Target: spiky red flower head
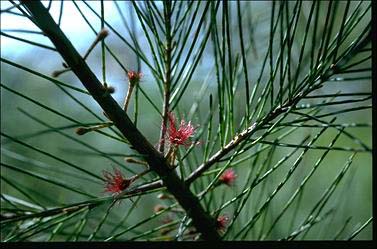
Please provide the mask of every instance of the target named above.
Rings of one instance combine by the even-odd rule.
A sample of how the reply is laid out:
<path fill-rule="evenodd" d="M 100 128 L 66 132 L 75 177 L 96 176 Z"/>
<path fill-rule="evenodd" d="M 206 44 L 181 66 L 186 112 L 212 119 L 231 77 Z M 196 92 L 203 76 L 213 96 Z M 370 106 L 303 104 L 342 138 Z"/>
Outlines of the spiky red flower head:
<path fill-rule="evenodd" d="M 103 173 L 104 178 L 105 176 L 105 192 L 115 193 L 116 194 L 121 192 L 124 190 L 129 187 L 133 180 L 125 178 L 120 170 L 115 168 L 114 173 L 110 173 L 110 172 L 104 170 Z"/>
<path fill-rule="evenodd" d="M 216 227 L 219 230 L 224 230 L 228 224 L 229 222 L 229 217 L 226 215 L 221 215 L 217 218 Z"/>
<path fill-rule="evenodd" d="M 189 138 L 193 136 L 195 129 L 193 125 L 192 125 L 190 120 L 187 124 L 184 120 L 181 120 L 180 124 L 177 130 L 176 125 L 176 119 L 173 113 L 169 112 L 168 115 L 168 122 L 169 126 L 167 132 L 168 140 L 170 144 L 175 145 L 183 145 L 188 146 L 192 144 L 194 142 L 189 141 Z"/>
<path fill-rule="evenodd" d="M 142 76 L 143 76 L 141 72 L 138 72 L 130 70 L 127 74 L 130 84 L 133 86 L 139 83 L 140 80 Z"/>
<path fill-rule="evenodd" d="M 232 169 L 227 169 L 219 178 L 219 180 L 220 182 L 225 184 L 229 186 L 233 185 L 235 180 L 237 177 L 237 175 L 236 175 L 234 170 Z"/>

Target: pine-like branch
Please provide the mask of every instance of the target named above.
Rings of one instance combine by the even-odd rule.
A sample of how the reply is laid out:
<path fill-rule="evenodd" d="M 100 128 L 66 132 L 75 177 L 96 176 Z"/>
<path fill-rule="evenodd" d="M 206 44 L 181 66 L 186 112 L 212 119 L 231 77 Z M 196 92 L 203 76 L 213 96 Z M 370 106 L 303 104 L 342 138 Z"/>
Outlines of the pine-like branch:
<path fill-rule="evenodd" d="M 185 210 L 192 219 L 195 226 L 202 235 L 204 240 L 220 240 L 219 234 L 217 233 L 215 225 L 215 220 L 208 215 L 202 207 L 197 197 L 190 191 L 188 187 L 177 175 L 173 170 L 171 170 L 165 159 L 147 140 L 133 124 L 128 116 L 111 96 L 110 94 L 105 91 L 102 85 L 76 50 L 52 18 L 40 1 L 21 1 L 24 5 L 32 14 L 35 21 L 38 26 L 52 42 L 67 64 L 81 81 L 81 82 L 114 123 L 114 124 L 128 140 L 137 151 L 142 154 L 147 155 L 146 160 L 153 171 L 158 174 L 167 188 L 175 197 L 179 203 Z"/>

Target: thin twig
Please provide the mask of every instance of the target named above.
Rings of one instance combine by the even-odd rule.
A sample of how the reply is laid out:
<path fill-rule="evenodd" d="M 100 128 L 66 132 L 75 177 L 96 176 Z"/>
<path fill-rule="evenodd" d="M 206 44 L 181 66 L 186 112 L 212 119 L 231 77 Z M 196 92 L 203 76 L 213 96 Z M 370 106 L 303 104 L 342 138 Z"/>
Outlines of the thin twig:
<path fill-rule="evenodd" d="M 163 154 L 165 145 L 164 139 L 166 132 L 166 128 L 168 117 L 169 108 L 171 80 L 172 79 L 171 74 L 172 46 L 171 22 L 171 1 L 164 1 L 164 11 L 166 42 L 164 62 L 165 67 L 164 88 L 164 95 L 163 112 L 161 128 L 160 137 L 160 141 L 158 149 Z"/>

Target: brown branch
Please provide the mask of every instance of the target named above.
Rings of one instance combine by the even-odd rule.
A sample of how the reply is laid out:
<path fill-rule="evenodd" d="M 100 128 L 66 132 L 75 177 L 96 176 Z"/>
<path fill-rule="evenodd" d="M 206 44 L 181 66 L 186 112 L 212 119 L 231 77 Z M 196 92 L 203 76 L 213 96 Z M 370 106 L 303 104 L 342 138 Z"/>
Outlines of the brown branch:
<path fill-rule="evenodd" d="M 47 35 L 54 45 L 65 61 L 99 105 L 100 105 L 109 118 L 137 151 L 141 154 L 147 155 L 146 160 L 153 171 L 157 173 L 170 193 L 174 195 L 178 202 L 185 210 L 190 218 L 192 218 L 193 224 L 202 235 L 205 240 L 217 241 L 221 239 L 216 229 L 216 221 L 204 210 L 196 196 L 190 191 L 188 187 L 177 175 L 174 171 L 169 169 L 169 166 L 162 154 L 157 151 L 147 140 L 134 125 L 128 116 L 111 96 L 109 93 L 104 90 L 103 86 L 61 30 L 54 21 L 46 9 L 40 1 L 32 1 L 22 0 L 23 4 L 32 14 L 38 27 Z"/>

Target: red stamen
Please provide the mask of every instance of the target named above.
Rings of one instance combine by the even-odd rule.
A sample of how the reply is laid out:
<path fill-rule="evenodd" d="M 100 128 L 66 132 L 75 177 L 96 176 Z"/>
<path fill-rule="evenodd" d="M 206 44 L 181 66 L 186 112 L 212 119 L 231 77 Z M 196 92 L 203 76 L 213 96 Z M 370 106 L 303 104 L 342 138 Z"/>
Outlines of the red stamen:
<path fill-rule="evenodd" d="M 220 182 L 225 184 L 229 186 L 233 185 L 237 176 L 235 173 L 236 172 L 232 169 L 227 169 L 219 178 L 219 180 Z"/>
<path fill-rule="evenodd" d="M 103 171 L 103 175 L 105 178 L 105 192 L 108 192 L 117 194 L 129 187 L 133 180 L 134 179 L 128 179 L 124 177 L 120 170 L 115 168 L 113 173 L 108 172 L 110 171 Z"/>
<path fill-rule="evenodd" d="M 133 86 L 139 83 L 142 76 L 143 76 L 141 72 L 138 72 L 130 70 L 127 74 L 130 84 Z"/>
<path fill-rule="evenodd" d="M 226 215 L 222 215 L 217 218 L 216 228 L 219 230 L 223 230 L 225 229 L 229 222 L 229 217 Z"/>
<path fill-rule="evenodd" d="M 192 144 L 194 142 L 189 141 L 189 138 L 192 137 L 195 132 L 195 127 L 191 124 L 191 120 L 187 123 L 183 120 L 182 119 L 180 123 L 178 128 L 177 130 L 176 119 L 173 113 L 169 112 L 168 115 L 168 121 L 167 138 L 168 142 L 172 145 L 181 145 L 188 146 Z"/>

